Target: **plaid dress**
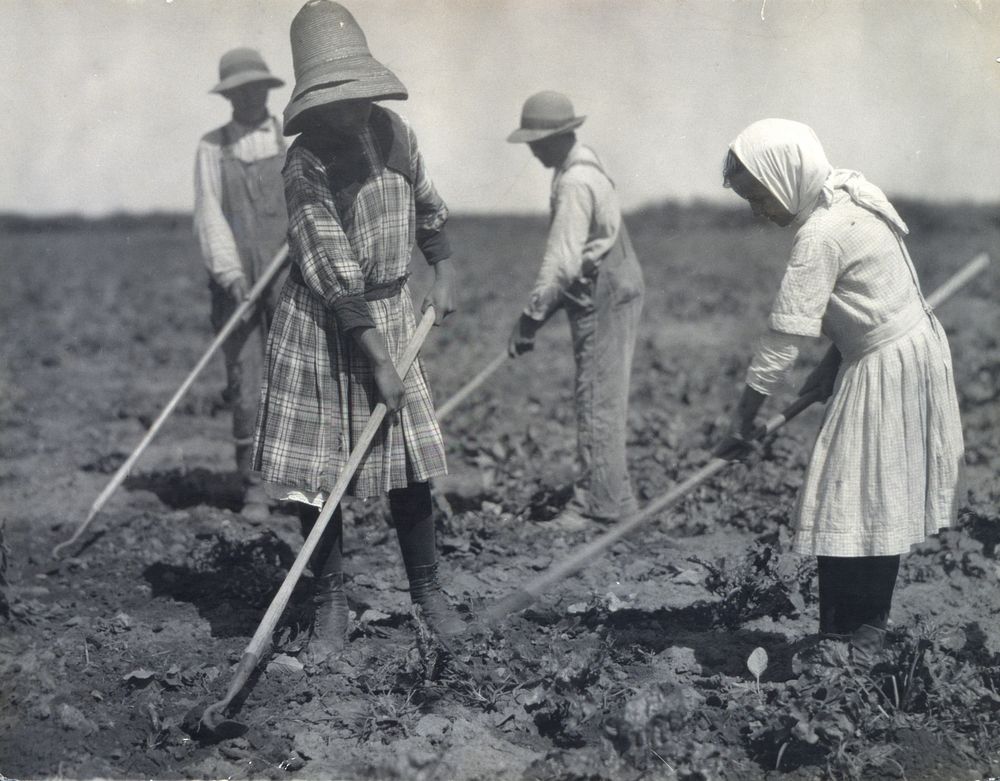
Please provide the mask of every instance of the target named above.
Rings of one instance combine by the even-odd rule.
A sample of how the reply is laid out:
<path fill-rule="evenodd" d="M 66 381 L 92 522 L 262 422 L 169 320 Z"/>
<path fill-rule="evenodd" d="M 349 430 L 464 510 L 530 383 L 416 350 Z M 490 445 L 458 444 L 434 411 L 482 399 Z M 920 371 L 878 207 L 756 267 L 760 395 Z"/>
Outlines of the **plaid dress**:
<path fill-rule="evenodd" d="M 818 207 L 797 232 L 791 258 L 769 319 L 774 331 L 801 336 L 828 335 L 844 357 L 800 491 L 795 547 L 798 552 L 824 556 L 877 556 L 898 554 L 954 522 L 960 497 L 963 441 L 949 347 L 943 329 L 923 299 L 911 261 L 898 234 L 877 215 L 855 204 L 845 192 L 839 190 L 830 205 Z"/>
<path fill-rule="evenodd" d="M 375 106 L 368 128 L 352 145 L 303 135 L 290 147 L 283 175 L 289 214 L 289 254 L 294 266 L 282 292 L 267 342 L 267 374 L 261 386 L 255 441 L 255 462 L 272 496 L 318 502 L 334 485 L 379 398 L 370 362 L 348 333 L 351 327 L 374 325 L 383 336 L 393 360 L 398 362 L 415 329 L 414 309 L 405 279 L 415 239 L 430 263 L 443 259 L 450 254 L 442 232 L 448 213 L 426 173 L 414 134 L 397 115 Z M 447 473 L 444 448 L 424 370 L 417 360 L 404 380 L 405 404 L 394 423 L 384 423 L 352 481 L 347 493 L 364 499 Z M 396 292 L 388 297 L 365 295 L 387 287 Z"/>

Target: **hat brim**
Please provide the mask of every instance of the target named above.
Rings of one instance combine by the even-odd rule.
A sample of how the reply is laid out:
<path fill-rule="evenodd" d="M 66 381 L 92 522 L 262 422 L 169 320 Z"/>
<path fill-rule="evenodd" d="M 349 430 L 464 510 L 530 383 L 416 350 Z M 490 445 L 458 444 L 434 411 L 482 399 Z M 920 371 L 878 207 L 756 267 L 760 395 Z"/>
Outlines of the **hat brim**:
<path fill-rule="evenodd" d="M 580 117 L 576 117 L 563 125 L 554 128 L 536 129 L 532 129 L 520 128 L 514 131 L 508 136 L 507 141 L 511 143 L 530 143 L 554 136 L 566 133 L 582 125 L 587 116 Z"/>
<path fill-rule="evenodd" d="M 324 81 L 311 86 L 297 83 L 293 96 L 284 110 L 284 135 L 289 136 L 303 132 L 302 119 L 304 112 L 317 107 L 350 100 L 406 100 L 409 94 L 401 81 L 389 70 L 379 64 L 379 70 L 353 76 L 342 74 L 338 80 L 333 73 Z"/>
<path fill-rule="evenodd" d="M 223 94 L 228 91 L 247 84 L 254 83 L 263 82 L 267 84 L 268 88 L 275 88 L 283 86 L 285 82 L 266 71 L 246 71 L 241 73 L 235 74 L 221 81 L 210 90 L 211 93 Z"/>

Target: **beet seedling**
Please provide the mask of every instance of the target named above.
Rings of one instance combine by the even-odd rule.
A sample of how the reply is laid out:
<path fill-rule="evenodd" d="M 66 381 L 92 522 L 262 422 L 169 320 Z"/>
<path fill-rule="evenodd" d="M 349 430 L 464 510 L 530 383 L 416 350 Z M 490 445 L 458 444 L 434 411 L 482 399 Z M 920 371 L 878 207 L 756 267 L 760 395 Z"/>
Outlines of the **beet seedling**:
<path fill-rule="evenodd" d="M 761 676 L 766 670 L 768 666 L 768 656 L 766 650 L 761 647 L 756 647 L 747 660 L 747 666 L 749 670 L 755 677 L 755 685 L 758 696 L 760 696 L 760 680 Z"/>

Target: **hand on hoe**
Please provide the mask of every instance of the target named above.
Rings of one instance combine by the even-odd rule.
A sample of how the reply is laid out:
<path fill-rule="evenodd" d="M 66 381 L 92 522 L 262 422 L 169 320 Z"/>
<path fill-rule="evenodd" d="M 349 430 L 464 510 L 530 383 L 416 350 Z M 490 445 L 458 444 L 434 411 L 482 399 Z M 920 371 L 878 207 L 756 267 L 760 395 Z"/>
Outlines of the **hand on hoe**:
<path fill-rule="evenodd" d="M 823 403 L 829 399 L 833 392 L 841 361 L 841 355 L 835 346 L 831 348 L 821 361 L 806 379 L 799 391 L 800 396 L 814 394 L 818 402 Z"/>
<path fill-rule="evenodd" d="M 386 417 L 394 422 L 397 413 L 405 405 L 405 388 L 392 360 L 384 339 L 375 327 L 357 328 L 353 333 L 356 342 L 368 358 L 373 368 L 374 380 L 382 401 L 386 406 Z"/>
<path fill-rule="evenodd" d="M 543 323 L 521 313 L 513 328 L 508 343 L 508 354 L 512 359 L 533 350 L 535 345 L 535 335 Z"/>
<path fill-rule="evenodd" d="M 738 404 L 732 415 L 728 431 L 722 440 L 712 450 L 713 456 L 727 460 L 740 460 L 746 457 L 754 448 L 754 441 L 760 434 L 763 428 L 756 424 L 756 415 L 766 396 L 750 387 L 746 386 Z"/>
<path fill-rule="evenodd" d="M 425 297 L 421 307 L 423 313 L 430 306 L 434 306 L 435 320 L 435 326 L 439 326 L 448 315 L 456 311 L 454 288 L 454 269 L 449 258 L 434 264 L 435 277 L 431 288 Z"/>
<path fill-rule="evenodd" d="M 227 292 L 232 299 L 235 307 L 241 306 L 249 297 L 249 290 L 245 276 L 241 275 L 229 283 L 226 287 Z M 241 322 L 245 323 L 249 322 L 253 315 L 253 309 L 251 306 L 241 318 Z"/>

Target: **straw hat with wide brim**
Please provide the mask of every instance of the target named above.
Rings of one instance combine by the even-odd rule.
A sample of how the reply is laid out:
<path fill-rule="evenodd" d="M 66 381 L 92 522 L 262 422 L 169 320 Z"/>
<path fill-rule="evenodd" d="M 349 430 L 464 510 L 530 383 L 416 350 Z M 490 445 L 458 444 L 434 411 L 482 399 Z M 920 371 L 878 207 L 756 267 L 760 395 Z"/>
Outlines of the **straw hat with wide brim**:
<path fill-rule="evenodd" d="M 216 93 L 223 93 L 246 84 L 265 81 L 270 88 L 283 86 L 284 81 L 272 75 L 259 52 L 253 49 L 243 47 L 228 51 L 221 57 L 219 65 L 219 83 L 209 91 Z"/>
<path fill-rule="evenodd" d="M 292 21 L 290 33 L 296 82 L 291 99 L 284 112 L 284 133 L 289 136 L 302 132 L 302 114 L 310 109 L 341 101 L 361 99 L 379 100 L 390 99 L 407 99 L 407 89 L 391 71 L 371 55 L 364 33 L 350 12 L 340 4 L 331 0 L 311 0 L 305 4 Z"/>
<path fill-rule="evenodd" d="M 585 120 L 585 116 L 575 117 L 572 104 L 568 97 L 561 93 L 552 91 L 543 91 L 531 96 L 525 101 L 522 111 L 520 128 L 511 133 L 507 140 L 512 143 L 528 143 L 569 132 L 580 126 Z"/>

